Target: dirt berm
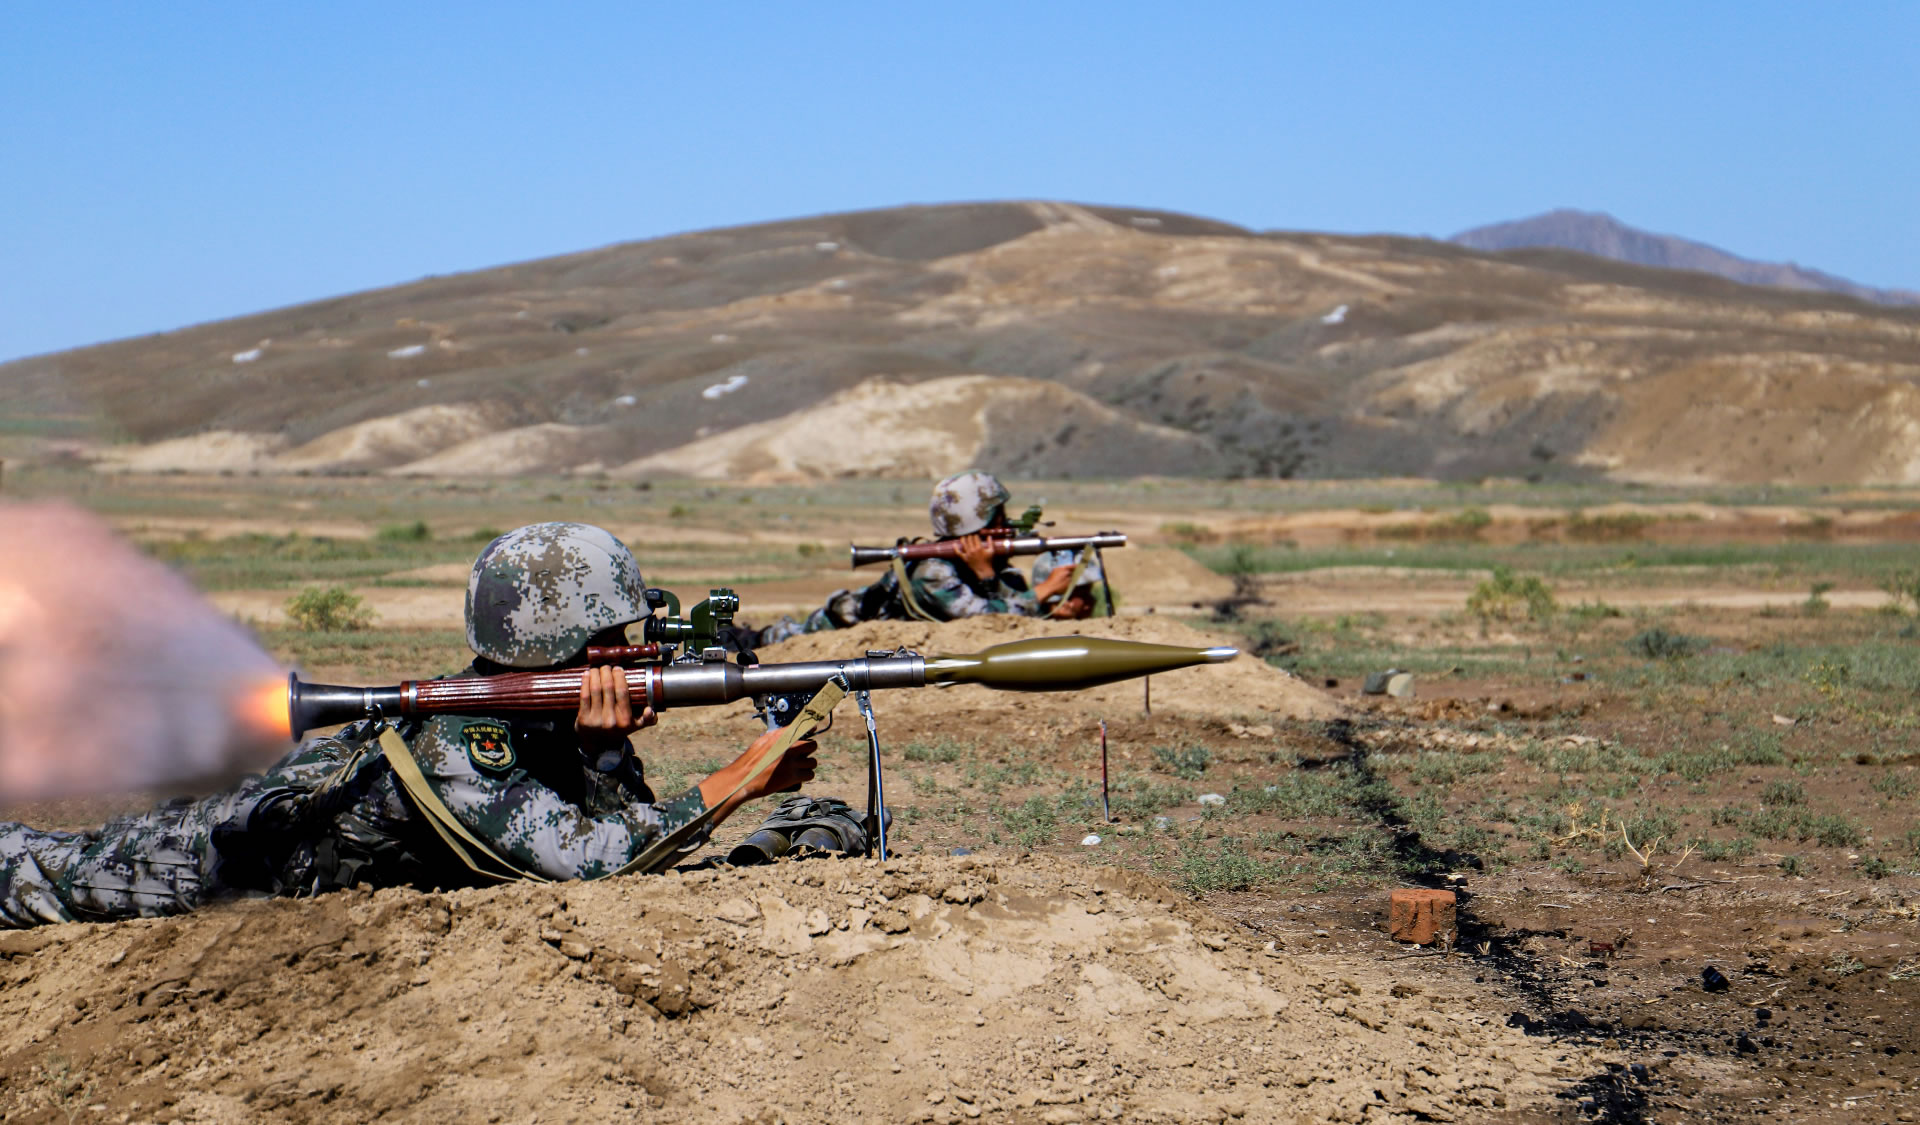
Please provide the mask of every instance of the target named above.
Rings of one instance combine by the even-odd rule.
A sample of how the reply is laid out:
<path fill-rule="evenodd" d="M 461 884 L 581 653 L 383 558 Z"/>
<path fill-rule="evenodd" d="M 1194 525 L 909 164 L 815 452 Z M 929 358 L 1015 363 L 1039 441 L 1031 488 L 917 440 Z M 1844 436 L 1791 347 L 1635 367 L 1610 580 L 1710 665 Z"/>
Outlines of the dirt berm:
<path fill-rule="evenodd" d="M 525 885 L 437 894 L 402 889 L 228 904 L 190 917 L 0 933 L 0 1119 L 11 1121 L 480 1121 L 947 1122 L 1454 1120 L 1537 1103 L 1588 1060 L 1486 1018 L 1469 995 L 1325 976 L 1144 876 L 1036 857 L 823 861 L 560 885 Z"/>

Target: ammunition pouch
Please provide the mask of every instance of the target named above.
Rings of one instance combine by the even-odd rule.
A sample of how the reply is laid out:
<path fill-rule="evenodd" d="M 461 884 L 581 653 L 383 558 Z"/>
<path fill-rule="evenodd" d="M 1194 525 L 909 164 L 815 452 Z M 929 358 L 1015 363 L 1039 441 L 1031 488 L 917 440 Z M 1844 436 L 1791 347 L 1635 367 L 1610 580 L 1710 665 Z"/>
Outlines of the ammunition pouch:
<path fill-rule="evenodd" d="M 783 856 L 821 853 L 847 855 L 863 854 L 870 848 L 864 817 L 839 798 L 795 795 L 786 799 L 759 828 L 728 854 L 728 862 L 736 866 L 749 866 L 770 863 Z"/>

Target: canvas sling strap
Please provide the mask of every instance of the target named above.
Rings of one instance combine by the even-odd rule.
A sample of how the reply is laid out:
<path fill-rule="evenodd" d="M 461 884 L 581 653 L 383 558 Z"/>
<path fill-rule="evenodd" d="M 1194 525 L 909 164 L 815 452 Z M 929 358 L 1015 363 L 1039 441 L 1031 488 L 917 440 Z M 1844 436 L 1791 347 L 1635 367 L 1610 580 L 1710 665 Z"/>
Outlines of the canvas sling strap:
<path fill-rule="evenodd" d="M 439 836 L 462 863 L 480 876 L 502 882 L 520 880 L 549 883 L 548 877 L 524 870 L 504 859 L 471 832 L 458 819 L 433 790 L 404 741 L 391 727 L 380 734 L 381 750 L 399 782 Z M 716 804 L 647 847 L 641 854 L 607 876 L 660 870 L 675 860 L 684 846 L 709 824 L 715 811 L 773 768 L 792 746 L 822 724 L 851 688 L 842 676 L 834 676 L 810 699 L 793 723 L 788 724 L 749 767 L 739 783 Z"/>
<path fill-rule="evenodd" d="M 500 882 L 523 881 L 544 882 L 550 881 L 537 873 L 526 871 L 503 859 L 464 826 L 433 790 L 404 741 L 393 728 L 387 727 L 379 737 L 382 753 L 403 788 L 437 834 L 464 865 L 480 876 Z"/>
<path fill-rule="evenodd" d="M 891 568 L 897 584 L 901 599 L 909 617 L 919 621 L 936 623 L 941 620 L 919 605 L 912 591 L 912 584 L 902 560 L 896 557 L 891 560 Z"/>
<path fill-rule="evenodd" d="M 1062 593 L 1050 599 L 1039 608 L 1044 611 L 1049 611 L 1068 597 L 1081 585 L 1092 558 L 1092 547 L 1083 547 L 1076 553 L 1076 562 L 1070 574 L 1070 580 Z"/>

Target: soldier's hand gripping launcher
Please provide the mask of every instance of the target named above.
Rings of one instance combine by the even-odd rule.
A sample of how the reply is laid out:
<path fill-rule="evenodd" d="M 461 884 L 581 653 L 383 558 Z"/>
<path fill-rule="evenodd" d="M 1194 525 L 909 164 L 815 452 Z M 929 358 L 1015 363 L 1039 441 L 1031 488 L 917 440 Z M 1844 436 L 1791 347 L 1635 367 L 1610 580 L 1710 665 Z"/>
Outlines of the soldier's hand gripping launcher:
<path fill-rule="evenodd" d="M 708 649 L 699 660 L 626 666 L 624 670 L 632 701 L 661 711 L 679 707 L 721 705 L 744 699 L 765 700 L 770 720 L 798 705 L 833 677 L 842 676 L 851 692 L 973 683 L 997 690 L 1036 692 L 1073 691 L 1201 664 L 1222 663 L 1238 655 L 1233 647 L 1181 647 L 1084 636 L 1029 638 L 970 653 L 926 656 L 911 652 L 875 653 L 848 660 L 741 665 L 726 662 L 720 649 Z M 406 718 L 445 713 L 497 717 L 534 712 L 571 712 L 578 707 L 583 669 L 572 669 L 406 682 L 386 687 L 357 687 L 311 684 L 289 675 L 287 701 L 291 730 L 296 738 L 310 729 L 371 717 Z"/>

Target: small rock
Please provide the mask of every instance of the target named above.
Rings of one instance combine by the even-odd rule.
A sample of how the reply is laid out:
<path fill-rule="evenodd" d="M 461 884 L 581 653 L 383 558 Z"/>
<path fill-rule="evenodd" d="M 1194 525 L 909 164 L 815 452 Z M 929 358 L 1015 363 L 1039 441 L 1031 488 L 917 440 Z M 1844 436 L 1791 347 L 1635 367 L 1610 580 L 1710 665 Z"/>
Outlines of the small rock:
<path fill-rule="evenodd" d="M 761 916 L 759 910 L 745 898 L 736 897 L 723 902 L 713 915 L 716 919 L 737 925 L 747 925 Z"/>
<path fill-rule="evenodd" d="M 557 947 L 561 953 L 571 959 L 581 961 L 587 960 L 591 956 L 592 947 L 586 943 L 576 939 L 568 938 L 559 942 Z"/>
<path fill-rule="evenodd" d="M 815 908 L 807 914 L 805 925 L 808 934 L 815 936 L 824 935 L 832 928 L 829 917 L 824 909 Z"/>
<path fill-rule="evenodd" d="M 1771 719 L 1774 724 L 1785 727 L 1792 727 L 1797 725 L 1797 719 L 1776 713 L 1771 715 Z"/>
<path fill-rule="evenodd" d="M 1152 822 L 1154 829 L 1163 830 L 1169 829 L 1173 823 L 1172 818 L 1165 816 L 1155 816 Z"/>
<path fill-rule="evenodd" d="M 1096 846 L 1102 843 L 1102 838 L 1096 834 L 1089 834 L 1082 839 L 1081 844 L 1084 846 Z"/>
<path fill-rule="evenodd" d="M 1226 799 L 1223 795 L 1216 793 L 1201 794 L 1196 800 L 1199 805 L 1206 806 L 1223 806 L 1227 803 Z"/>
<path fill-rule="evenodd" d="M 1414 677 L 1409 673 L 1401 672 L 1389 678 L 1385 686 L 1385 693 L 1391 697 L 1404 700 L 1415 698 Z"/>
<path fill-rule="evenodd" d="M 973 854 L 970 849 L 962 846 L 952 848 L 949 855 L 956 856 L 967 856 Z"/>
<path fill-rule="evenodd" d="M 1394 940 L 1423 945 L 1430 944 L 1441 938 L 1450 938 L 1455 929 L 1457 897 L 1453 891 L 1417 888 L 1401 888 L 1390 893 L 1388 931 Z"/>
<path fill-rule="evenodd" d="M 1720 992 L 1727 991 L 1730 987 L 1730 982 L 1716 967 L 1708 966 L 1703 969 L 1701 976 L 1704 990 L 1710 992 Z"/>
<path fill-rule="evenodd" d="M 1392 677 L 1403 674 L 1398 668 L 1390 668 L 1384 671 L 1369 673 L 1363 681 L 1362 694 L 1371 695 L 1381 695 L 1387 693 L 1389 681 Z"/>

